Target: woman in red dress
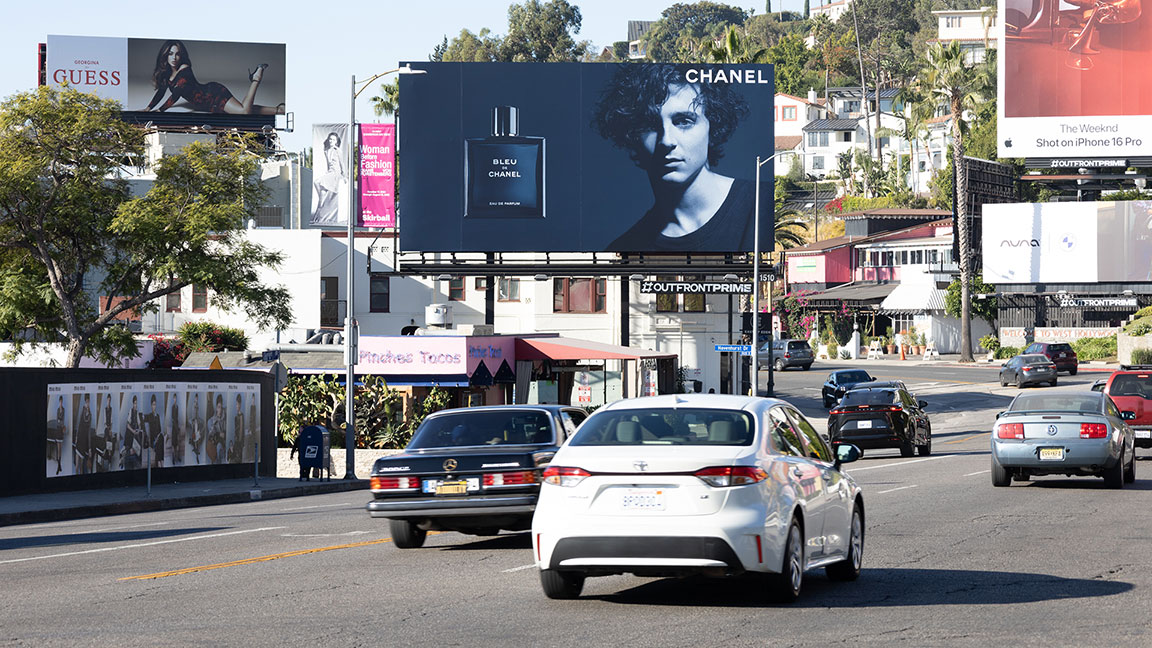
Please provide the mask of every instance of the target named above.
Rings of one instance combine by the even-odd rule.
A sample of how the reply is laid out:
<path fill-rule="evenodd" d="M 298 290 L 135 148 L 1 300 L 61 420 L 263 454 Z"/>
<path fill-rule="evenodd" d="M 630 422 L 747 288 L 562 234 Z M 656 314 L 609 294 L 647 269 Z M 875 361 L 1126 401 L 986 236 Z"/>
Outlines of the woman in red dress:
<path fill-rule="evenodd" d="M 152 82 L 157 91 L 146 110 L 164 111 L 172 107 L 178 100 L 183 99 L 194 112 L 271 115 L 284 114 L 284 104 L 273 107 L 254 104 L 254 99 L 267 64 L 259 64 L 254 71 L 249 72 L 249 88 L 243 100 L 237 100 L 223 84 L 217 82 L 199 83 L 195 77 L 187 50 L 182 41 L 170 40 L 165 42 L 158 53 Z M 171 94 L 163 104 L 156 106 L 169 90 Z"/>

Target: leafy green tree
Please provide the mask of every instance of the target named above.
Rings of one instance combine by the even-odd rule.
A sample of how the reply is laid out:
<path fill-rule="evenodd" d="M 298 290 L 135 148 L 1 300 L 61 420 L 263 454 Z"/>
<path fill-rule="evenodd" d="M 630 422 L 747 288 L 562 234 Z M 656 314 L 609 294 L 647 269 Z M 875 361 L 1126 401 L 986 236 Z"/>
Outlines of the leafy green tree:
<path fill-rule="evenodd" d="M 216 144 L 194 143 L 159 162 L 154 183 L 146 194 L 132 199 L 120 165 L 140 158 L 144 132 L 121 121 L 118 103 L 68 89 L 43 88 L 17 94 L 0 103 L 0 250 L 4 250 L 0 275 L 4 294 L 18 297 L 0 306 L 0 329 L 29 330 L 37 341 L 66 341 L 68 366 L 76 368 L 86 355 L 108 362 L 139 355 L 132 334 L 115 318 L 125 313 L 156 309 L 155 300 L 195 282 L 214 290 L 213 304 L 225 308 L 242 308 L 259 327 L 286 326 L 291 321 L 287 289 L 262 285 L 259 270 L 279 265 L 282 256 L 246 240 L 244 226 L 262 204 L 267 191 L 255 177 L 259 158 L 249 150 L 255 140 L 222 136 Z"/>
<path fill-rule="evenodd" d="M 814 56 L 814 52 L 807 47 L 802 36 L 798 34 L 789 34 L 782 37 L 769 51 L 769 58 L 775 65 L 776 91 L 786 93 L 801 97 L 806 97 L 808 88 L 819 84 L 812 72 L 809 65 Z"/>
<path fill-rule="evenodd" d="M 977 317 L 987 322 L 989 326 L 994 327 L 998 313 L 997 300 L 993 295 L 982 299 L 978 299 L 971 304 L 971 313 Z M 945 311 L 949 316 L 962 318 L 962 295 L 961 284 L 960 280 L 955 280 L 948 286 L 945 296 Z M 995 295 L 995 287 L 983 283 L 981 275 L 977 275 L 973 278 L 972 289 L 976 294 Z"/>
<path fill-rule="evenodd" d="M 654 62 L 696 62 L 699 42 L 706 36 L 716 38 L 723 30 L 732 25 L 743 25 L 749 16 L 745 9 L 703 0 L 692 4 L 677 3 L 662 12 L 661 17 L 652 27 L 643 39 L 647 47 L 647 57 Z"/>
<path fill-rule="evenodd" d="M 971 333 L 971 290 L 973 274 L 973 263 L 967 201 L 967 174 L 963 159 L 965 152 L 965 135 L 968 129 L 968 114 L 995 93 L 995 71 L 986 63 L 973 63 L 968 60 L 958 42 L 936 43 L 929 48 L 926 61 L 916 80 L 922 92 L 947 105 L 951 117 L 952 161 L 956 171 L 957 233 L 960 256 L 959 262 L 962 286 L 961 323 L 961 362 L 973 361 Z"/>
<path fill-rule="evenodd" d="M 750 44 L 746 38 L 742 37 L 742 29 L 736 26 L 729 26 L 724 32 L 722 38 L 719 43 L 709 37 L 702 38 L 700 45 L 700 60 L 711 63 L 731 64 L 742 63 L 767 63 L 769 54 L 768 49 L 762 47 L 756 48 Z"/>
<path fill-rule="evenodd" d="M 247 350 L 249 343 L 249 339 L 244 331 L 236 328 L 218 325 L 207 321 L 187 322 L 180 327 L 177 332 L 177 337 L 186 352 L 214 352 Z"/>
<path fill-rule="evenodd" d="M 460 34 L 449 41 L 446 47 L 437 46 L 432 56 L 440 55 L 438 60 L 445 62 L 494 62 L 501 61 L 502 38 L 495 36 L 490 36 L 490 29 L 484 28 L 475 34 L 464 28 Z"/>
<path fill-rule="evenodd" d="M 501 46 L 501 60 L 515 62 L 570 62 L 581 61 L 587 56 L 591 46 L 588 41 L 576 41 L 572 36 L 579 33 L 582 20 L 580 9 L 564 0 L 553 0 L 543 3 L 538 0 L 526 0 L 523 4 L 510 6 L 508 12 L 509 30 Z"/>

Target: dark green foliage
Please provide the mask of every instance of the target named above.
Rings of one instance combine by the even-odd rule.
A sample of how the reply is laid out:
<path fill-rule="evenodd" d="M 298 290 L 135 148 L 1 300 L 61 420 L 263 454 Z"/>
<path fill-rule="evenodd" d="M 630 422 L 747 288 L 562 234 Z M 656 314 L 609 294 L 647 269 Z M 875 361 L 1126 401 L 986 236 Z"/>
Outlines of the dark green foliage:
<path fill-rule="evenodd" d="M 1086 361 L 1110 359 L 1117 357 L 1117 335 L 1101 338 L 1083 338 L 1072 341 L 1071 344 L 1077 355 L 1079 361 Z"/>
<path fill-rule="evenodd" d="M 998 311 L 997 300 L 994 296 L 989 296 L 983 299 L 977 299 L 976 294 L 994 295 L 996 289 L 992 286 L 982 282 L 982 275 L 976 275 L 972 282 L 972 289 L 971 314 L 987 322 L 990 326 L 994 326 Z M 959 279 L 955 279 L 948 287 L 945 296 L 946 313 L 953 317 L 960 317 L 961 299 L 961 287 Z"/>
<path fill-rule="evenodd" d="M 1152 349 L 1144 348 L 1139 348 L 1132 351 L 1130 360 L 1131 364 L 1138 364 L 1143 365 L 1152 364 Z"/>
<path fill-rule="evenodd" d="M 185 352 L 205 352 L 242 351 L 248 348 L 249 340 L 244 331 L 240 329 L 218 325 L 211 322 L 187 322 L 178 329 L 177 336 Z"/>

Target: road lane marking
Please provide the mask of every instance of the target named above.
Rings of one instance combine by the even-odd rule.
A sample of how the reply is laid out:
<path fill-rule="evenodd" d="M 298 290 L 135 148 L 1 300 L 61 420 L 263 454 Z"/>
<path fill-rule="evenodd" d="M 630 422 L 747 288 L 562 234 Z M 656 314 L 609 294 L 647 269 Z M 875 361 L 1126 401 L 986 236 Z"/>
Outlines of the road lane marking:
<path fill-rule="evenodd" d="M 940 455 L 924 458 L 879 465 L 854 468 L 849 469 L 845 468 L 845 472 L 851 474 L 862 471 L 884 468 L 902 466 L 910 464 L 940 459 L 955 458 L 962 455 Z"/>
<path fill-rule="evenodd" d="M 511 573 L 533 568 L 537 566 L 533 563 L 534 564 L 530 564 L 508 569 L 502 570 L 502 573 Z"/>
<path fill-rule="evenodd" d="M 120 578 L 119 581 L 142 580 L 149 580 L 194 573 L 222 568 L 247 565 L 279 559 L 306 555 L 334 550 L 356 548 L 392 542 L 393 538 L 384 538 L 377 540 L 300 550 L 213 564 L 155 573 Z M 435 535 L 441 532 L 429 532 L 428 535 Z"/>
<path fill-rule="evenodd" d="M 991 469 L 986 469 L 988 470 L 984 470 L 966 474 L 965 477 L 979 475 L 992 472 L 991 471 Z"/>
<path fill-rule="evenodd" d="M 194 536 L 117 546 L 70 552 L 0 561 L 0 565 L 80 555 L 99 553 L 127 549 L 138 548 L 220 537 L 264 531 L 282 529 L 288 527 L 267 527 L 263 528 L 241 530 L 211 534 L 206 534 Z"/>
<path fill-rule="evenodd" d="M 981 438 L 990 433 L 980 433 L 974 435 L 959 439 L 955 439 L 946 441 L 939 442 L 942 444 L 950 444 L 959 443 L 975 439 Z"/>
<path fill-rule="evenodd" d="M 291 511 L 308 510 L 324 508 L 331 508 L 351 506 L 362 506 L 359 504 L 344 503 L 340 504 L 318 505 L 284 508 L 280 511 Z"/>
<path fill-rule="evenodd" d="M 884 494 L 894 492 L 901 490 L 912 488 L 916 488 L 918 485 L 907 485 L 909 486 L 904 486 L 890 489 L 882 491 L 879 491 L 875 494 Z"/>
<path fill-rule="evenodd" d="M 170 524 L 173 522 L 157 522 L 153 523 L 145 523 L 130 525 L 112 527 L 108 527 L 101 529 L 83 531 L 83 533 L 88 534 L 102 533 L 112 531 L 138 528 L 154 526 L 161 526 Z"/>

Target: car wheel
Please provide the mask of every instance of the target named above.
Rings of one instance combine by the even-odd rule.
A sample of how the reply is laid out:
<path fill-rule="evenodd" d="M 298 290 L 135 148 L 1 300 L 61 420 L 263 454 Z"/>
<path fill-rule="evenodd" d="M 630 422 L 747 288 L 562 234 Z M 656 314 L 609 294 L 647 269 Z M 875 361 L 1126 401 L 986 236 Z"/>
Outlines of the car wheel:
<path fill-rule="evenodd" d="M 575 573 L 544 569 L 540 571 L 540 579 L 543 591 L 549 599 L 576 599 L 582 591 L 585 579 L 584 575 Z"/>
<path fill-rule="evenodd" d="M 811 369 L 811 363 L 801 366 L 804 371 L 807 371 Z"/>
<path fill-rule="evenodd" d="M 906 440 L 902 441 L 900 447 L 900 453 L 902 457 L 912 457 L 915 451 L 915 447 L 913 443 L 915 436 L 913 431 L 908 431 Z"/>
<path fill-rule="evenodd" d="M 1054 378 L 1051 382 L 1050 380 L 1050 384 L 1052 387 L 1056 387 L 1057 385 L 1057 379 Z"/>
<path fill-rule="evenodd" d="M 991 462 L 991 476 L 993 487 L 1008 487 L 1011 483 L 1011 474 L 1003 467 L 999 463 L 993 456 Z"/>
<path fill-rule="evenodd" d="M 775 363 L 775 370 L 779 372 L 782 372 L 785 368 L 785 366 L 783 360 L 778 359 Z"/>
<path fill-rule="evenodd" d="M 1123 453 L 1121 453 L 1121 457 L 1112 468 L 1108 468 L 1104 470 L 1103 475 L 1105 482 L 1107 488 L 1114 489 L 1123 489 L 1124 479 Z"/>
<path fill-rule="evenodd" d="M 920 456 L 930 456 L 932 451 L 932 444 L 930 435 L 929 435 L 924 445 L 917 446 L 917 451 Z"/>
<path fill-rule="evenodd" d="M 1133 456 L 1131 460 L 1128 465 L 1128 468 L 1124 472 L 1124 482 L 1129 484 L 1134 483 L 1135 479 L 1135 449 L 1133 449 Z"/>
<path fill-rule="evenodd" d="M 829 579 L 836 581 L 853 581 L 857 579 L 861 572 L 864 537 L 864 529 L 863 518 L 858 504 L 855 504 L 852 512 L 849 548 L 848 556 L 842 561 L 828 565 L 825 569 L 826 574 Z"/>
<path fill-rule="evenodd" d="M 1018 373 L 1015 377 L 1015 386 L 1018 390 L 1019 389 L 1023 387 L 1022 379 L 1021 377 Z"/>
<path fill-rule="evenodd" d="M 804 545 L 801 528 L 797 520 L 793 518 L 788 531 L 781 571 L 770 578 L 772 588 L 771 593 L 773 600 L 782 603 L 792 603 L 799 597 L 802 585 L 804 566 Z"/>
<path fill-rule="evenodd" d="M 824 409 L 830 409 L 834 403 L 834 402 L 826 396 L 822 396 L 823 404 Z"/>
<path fill-rule="evenodd" d="M 419 528 L 410 521 L 402 519 L 390 519 L 389 524 L 390 530 L 393 540 L 395 546 L 402 549 L 422 547 L 426 539 L 427 531 Z"/>
<path fill-rule="evenodd" d="M 1001 387 L 1005 387 L 1007 386 L 1007 382 L 1004 378 L 1003 374 L 1000 374 L 999 382 Z"/>
<path fill-rule="evenodd" d="M 1069 375 L 1074 376 L 1077 374 L 1078 368 L 1074 368 L 1076 367 L 1073 368 L 1069 370 Z"/>

